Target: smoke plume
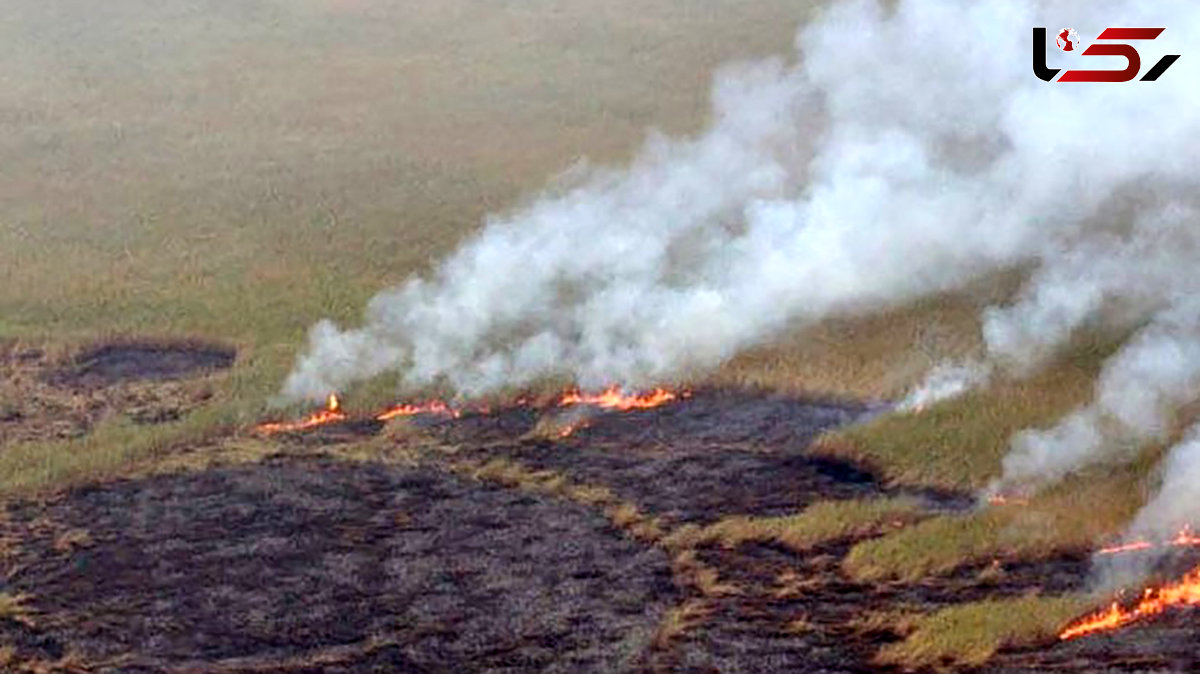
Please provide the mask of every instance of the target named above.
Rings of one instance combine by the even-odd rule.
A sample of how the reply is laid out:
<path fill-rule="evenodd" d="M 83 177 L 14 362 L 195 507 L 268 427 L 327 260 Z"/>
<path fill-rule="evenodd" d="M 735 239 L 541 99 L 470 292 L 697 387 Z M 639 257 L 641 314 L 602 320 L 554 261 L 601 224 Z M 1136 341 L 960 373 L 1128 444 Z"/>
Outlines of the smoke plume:
<path fill-rule="evenodd" d="M 1164 208 L 1193 187 L 1191 160 L 1197 141 L 1196 93 L 1184 59 L 1154 85 L 1048 85 L 1030 74 L 1030 26 L 1072 22 L 1084 36 L 1110 25 L 1168 25 L 1161 49 L 1187 44 L 1197 10 L 1187 3 L 1016 3 L 997 0 L 978 3 L 904 1 L 891 8 L 865 1 L 835 4 L 799 33 L 795 57 L 727 68 L 715 78 L 710 128 L 694 139 L 672 139 L 653 134 L 632 166 L 594 171 L 508 215 L 489 218 L 479 236 L 442 263 L 434 275 L 382 292 L 370 302 L 362 326 L 348 329 L 319 322 L 283 391 L 290 397 L 313 399 L 386 371 L 399 371 L 410 388 L 442 382 L 469 396 L 551 375 L 571 376 L 584 386 L 639 385 L 714 365 L 788 327 L 840 313 L 861 312 L 959 285 L 983 273 L 1030 262 L 1046 263 L 1025 302 L 989 320 L 989 337 L 1002 355 L 1043 351 L 1097 311 L 1106 292 L 1117 293 L 1084 267 L 1104 238 L 1126 236 L 1121 191 L 1133 191 Z M 1072 284 L 1089 290 L 1096 299 L 1076 299 Z M 1048 334 L 1040 332 L 1048 314 L 1055 318 Z"/>
<path fill-rule="evenodd" d="M 1200 91 L 1192 46 L 1200 42 L 1200 5 L 1190 2 L 1049 2 L 902 0 L 892 4 L 863 0 L 833 4 L 800 31 L 793 56 L 726 68 L 715 77 L 710 127 L 695 138 L 673 139 L 653 133 L 630 167 L 583 171 L 510 214 L 489 218 L 481 232 L 426 277 L 376 295 L 358 328 L 319 322 L 283 390 L 288 397 L 314 399 L 383 372 L 397 371 L 408 388 L 442 383 L 469 397 L 551 375 L 572 377 L 584 387 L 636 386 L 716 366 L 740 350 L 791 328 L 839 314 L 866 312 L 962 285 L 979 276 L 1020 266 L 1032 272 L 1012 304 L 990 308 L 982 315 L 985 362 L 942 366 L 908 400 L 914 410 L 981 384 L 996 367 L 1020 374 L 1035 371 L 1084 327 L 1114 327 L 1135 334 L 1104 367 L 1094 402 L 1050 428 L 1020 433 L 995 488 L 1037 487 L 1096 461 L 1119 459 L 1144 441 L 1164 437 L 1176 409 L 1200 396 L 1200 332 L 1197 328 L 1197 181 L 1194 159 L 1200 149 Z M 1067 84 L 1042 82 L 1030 70 L 1031 27 L 1074 27 L 1085 40 L 1109 26 L 1165 26 L 1162 37 L 1138 44 L 1145 69 L 1169 52 L 1184 56 L 1157 82 Z M 1197 511 L 1190 487 L 1170 481 L 1139 521 Z M 1120 61 L 1057 51 L 1046 46 L 1051 68 L 1120 68 Z M 1173 452 L 1171 462 L 1194 468 L 1194 438 Z"/>

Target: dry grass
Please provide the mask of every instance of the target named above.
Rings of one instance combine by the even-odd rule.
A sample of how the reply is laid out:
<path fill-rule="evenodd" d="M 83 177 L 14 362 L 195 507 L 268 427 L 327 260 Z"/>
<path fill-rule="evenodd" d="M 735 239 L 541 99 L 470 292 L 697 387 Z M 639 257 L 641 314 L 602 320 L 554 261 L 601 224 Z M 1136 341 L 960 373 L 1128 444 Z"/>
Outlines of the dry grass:
<path fill-rule="evenodd" d="M 886 633 L 901 636 L 907 636 L 914 631 L 924 614 L 914 607 L 912 608 L 900 608 L 885 610 L 866 610 L 847 621 L 845 627 L 855 632 L 865 634 Z"/>
<path fill-rule="evenodd" d="M 653 641 L 654 648 L 662 650 L 668 648 L 671 642 L 681 637 L 688 631 L 702 624 L 713 611 L 711 605 L 703 599 L 688 599 L 681 604 L 668 610 L 660 623 Z"/>
<path fill-rule="evenodd" d="M 718 597 L 742 594 L 742 590 L 733 584 L 721 582 L 718 570 L 703 563 L 697 556 L 694 550 L 683 550 L 675 555 L 672 561 L 672 573 L 676 584 L 682 587 L 693 587 L 705 597 Z"/>
<path fill-rule="evenodd" d="M 1047 597 L 1029 596 L 1013 599 L 980 601 L 949 607 L 915 620 L 912 625 L 913 632 L 903 641 L 886 646 L 878 653 L 877 660 L 880 664 L 899 665 L 908 668 L 927 667 L 940 665 L 979 666 L 985 663 L 1002 647 L 1034 643 L 1053 638 L 1060 629 L 1087 607 L 1089 601 L 1080 597 Z"/>
<path fill-rule="evenodd" d="M 16 14 L 56 28 L 34 42 L 27 40 L 22 21 L 0 23 L 0 55 L 11 65 L 0 101 L 9 122 L 0 151 L 8 179 L 0 189 L 0 337 L 59 349 L 117 336 L 164 338 L 184 336 L 233 343 L 241 354 L 233 373 L 219 384 L 214 408 L 162 429 L 104 426 L 85 439 L 5 448 L 0 454 L 0 495 L 107 477 L 184 444 L 251 423 L 262 415 L 316 319 L 354 323 L 372 293 L 427 269 L 478 228 L 485 215 L 512 208 L 582 156 L 619 165 L 637 150 L 649 126 L 683 134 L 704 126 L 712 72 L 726 60 L 790 52 L 795 28 L 810 12 L 810 4 L 773 0 L 748 6 L 728 0 L 696 8 L 667 1 L 474 3 L 457 0 L 407 7 L 300 0 L 268 15 L 210 12 L 199 21 L 171 0 L 129 17 L 122 6 L 16 0 Z M 346 394 L 347 406 L 373 407 L 393 397 L 394 379 L 383 377 Z M 171 51 L 158 50 L 160 31 L 174 36 Z"/>
<path fill-rule="evenodd" d="M 964 565 L 999 559 L 1039 559 L 1064 551 L 1087 550 L 1120 532 L 1145 500 L 1147 476 L 1158 451 L 1148 451 L 1139 461 L 1123 466 L 1102 468 L 1075 477 L 1035 497 L 1026 505 L 997 506 L 962 515 L 950 515 L 930 519 L 884 537 L 863 542 L 854 547 L 844 561 L 844 568 L 851 577 L 863 581 L 894 579 L 912 581 L 926 576 L 946 573 Z"/>
<path fill-rule="evenodd" d="M 77 549 L 89 547 L 94 543 L 90 533 L 84 529 L 72 529 L 64 532 L 55 538 L 52 547 L 57 552 L 69 554 Z"/>
<path fill-rule="evenodd" d="M 648 543 L 657 543 L 666 537 L 667 533 L 660 519 L 645 513 L 635 504 L 621 500 L 606 487 L 573 483 L 565 475 L 549 470 L 532 471 L 516 462 L 501 458 L 495 458 L 483 463 L 464 460 L 450 464 L 451 469 L 469 475 L 475 479 L 492 482 L 505 486 L 573 501 L 589 507 L 599 508 L 615 528 L 640 541 Z"/>
<path fill-rule="evenodd" d="M 29 606 L 30 596 L 26 594 L 13 594 L 5 592 L 0 594 L 0 619 L 15 621 L 33 627 L 32 610 Z"/>
<path fill-rule="evenodd" d="M 687 548 L 708 543 L 716 543 L 729 548 L 751 541 L 778 543 L 798 552 L 805 552 L 813 547 L 829 541 L 866 536 L 882 531 L 896 529 L 923 517 L 922 508 L 914 499 L 900 497 L 888 498 L 819 502 L 811 505 L 798 514 L 773 517 L 752 517 L 738 516 L 726 517 L 711 525 L 704 527 L 689 526 L 681 527 L 663 542 L 670 547 Z"/>
<path fill-rule="evenodd" d="M 1024 275 L 1020 270 L 992 274 L 960 290 L 932 296 L 898 307 L 831 319 L 815 326 L 799 329 L 764 346 L 741 353 L 711 377 L 715 383 L 767 388 L 798 393 L 835 394 L 872 399 L 898 398 L 923 377 L 930 367 L 941 361 L 975 355 L 980 351 L 979 311 L 984 307 L 1008 299 L 1015 291 Z"/>

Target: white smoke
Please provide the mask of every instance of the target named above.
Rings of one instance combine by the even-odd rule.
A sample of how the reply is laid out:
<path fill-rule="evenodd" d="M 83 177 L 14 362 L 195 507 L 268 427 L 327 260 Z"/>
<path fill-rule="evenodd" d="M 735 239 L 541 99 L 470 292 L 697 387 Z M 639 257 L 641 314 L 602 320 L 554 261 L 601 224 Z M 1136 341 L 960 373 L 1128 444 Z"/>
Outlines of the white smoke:
<path fill-rule="evenodd" d="M 1096 386 L 1095 400 L 1089 406 L 1071 414 L 1053 428 L 1021 432 L 1013 441 L 1013 449 L 1003 462 L 1003 477 L 992 489 L 1026 491 L 1058 480 L 1070 472 L 1099 461 L 1125 458 L 1148 441 L 1165 439 L 1170 432 L 1174 413 L 1182 406 L 1200 397 L 1200 298 L 1178 298 L 1176 304 L 1156 316 L 1106 363 Z M 1186 277 L 1187 267 L 1176 269 Z"/>
<path fill-rule="evenodd" d="M 990 308 L 983 314 L 984 361 L 938 366 L 902 406 L 913 411 L 978 386 L 998 367 L 1019 375 L 1034 372 L 1086 326 L 1115 327 L 1135 334 L 1105 365 L 1093 402 L 1050 428 L 1018 434 L 994 489 L 1036 489 L 1093 462 L 1124 459 L 1142 443 L 1167 436 L 1178 408 L 1200 397 L 1200 302 L 1200 229 L 1197 224 L 1200 142 L 1200 59 L 1188 53 L 1200 40 L 1200 4 L 1186 0 L 1082 2 L 903 0 L 893 3 L 860 0 L 834 4 L 799 32 L 796 57 L 727 68 L 715 77 L 710 128 L 694 139 L 671 139 L 653 133 L 631 167 L 585 172 L 509 215 L 489 218 L 479 235 L 442 263 L 434 275 L 382 292 L 369 303 L 362 326 L 348 329 L 318 322 L 283 391 L 288 397 L 314 399 L 380 373 L 398 371 L 406 388 L 444 383 L 468 397 L 552 375 L 572 377 L 584 387 L 637 386 L 718 365 L 741 349 L 796 326 L 838 314 L 863 312 L 963 285 L 976 277 L 1020 266 L 1032 272 L 1012 305 Z M 1031 73 L 1030 40 L 1033 26 L 1074 26 L 1085 43 L 1107 26 L 1165 26 L 1161 38 L 1137 43 L 1145 71 L 1165 53 L 1184 54 L 1156 83 L 1044 83 Z M 1195 480 L 1171 477 L 1134 527 L 1152 527 L 1196 515 Z M 1119 69 L 1121 60 L 1066 54 L 1048 46 L 1049 67 Z M 1195 437 L 1173 450 L 1169 464 L 1183 475 L 1194 475 Z"/>
<path fill-rule="evenodd" d="M 406 386 L 446 383 L 468 396 L 550 375 L 569 375 L 585 386 L 636 385 L 713 365 L 785 328 L 841 312 L 858 312 L 956 286 L 995 269 L 1041 261 L 1047 264 L 1024 304 L 988 322 L 997 353 L 1034 352 L 1062 339 L 1119 288 L 1094 288 L 1083 246 L 1099 246 L 1099 234 L 1120 236 L 1129 219 L 1117 217 L 1121 190 L 1151 191 L 1163 205 L 1195 188 L 1193 160 L 1200 140 L 1200 93 L 1186 55 L 1156 83 L 1073 85 L 1044 83 L 1032 75 L 1029 51 L 1031 26 L 1075 25 L 1086 39 L 1108 25 L 1165 25 L 1169 29 L 1142 58 L 1195 44 L 1198 7 L 1190 2 L 961 2 L 902 0 L 892 10 L 866 0 L 836 4 L 799 33 L 796 63 L 775 60 L 726 70 L 716 77 L 711 128 L 695 139 L 674 140 L 653 135 L 631 167 L 595 172 L 566 193 L 549 194 L 512 214 L 489 219 L 481 234 L 442 264 L 432 279 L 414 279 L 371 300 L 363 326 L 346 330 L 320 322 L 283 390 L 289 397 L 314 399 L 386 371 L 400 371 Z M 1079 66 L 1078 56 L 1051 53 L 1051 66 Z M 1053 317 L 1048 338 L 1031 327 Z"/>
<path fill-rule="evenodd" d="M 954 398 L 970 390 L 980 387 L 990 379 L 991 367 L 985 363 L 974 361 L 959 363 L 944 363 L 937 365 L 929 372 L 921 383 L 915 388 L 897 405 L 896 410 L 903 412 L 920 412 L 938 402 Z"/>
<path fill-rule="evenodd" d="M 1170 449 L 1161 471 L 1162 481 L 1159 491 L 1134 519 L 1129 528 L 1130 537 L 1134 539 L 1164 540 L 1187 528 L 1195 528 L 1200 521 L 1200 465 L 1200 425 L 1192 427 L 1181 442 Z"/>
<path fill-rule="evenodd" d="M 1094 559 L 1096 588 L 1102 590 L 1113 590 L 1130 585 L 1140 580 L 1153 570 L 1158 561 L 1171 552 L 1172 548 L 1167 543 L 1183 532 L 1195 533 L 1200 517 L 1200 454 L 1200 425 L 1195 425 L 1185 435 L 1182 441 L 1170 449 L 1160 470 L 1161 485 L 1158 491 L 1128 525 L 1125 542 L 1149 542 L 1156 545 L 1149 554 L 1123 555 L 1097 555 Z"/>

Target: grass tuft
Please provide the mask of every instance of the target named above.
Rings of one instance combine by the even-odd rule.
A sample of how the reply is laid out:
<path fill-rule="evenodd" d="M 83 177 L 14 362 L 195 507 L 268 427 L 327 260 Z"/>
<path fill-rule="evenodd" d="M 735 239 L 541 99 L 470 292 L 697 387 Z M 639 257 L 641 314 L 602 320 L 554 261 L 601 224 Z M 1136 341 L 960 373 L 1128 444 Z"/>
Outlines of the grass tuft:
<path fill-rule="evenodd" d="M 1002 647 L 1030 644 L 1053 638 L 1059 630 L 1088 606 L 1088 599 L 1075 596 L 1052 597 L 1029 596 L 1013 599 L 979 601 L 953 606 L 916 619 L 911 626 L 912 632 L 905 640 L 885 646 L 876 656 L 877 663 L 912 668 L 939 666 L 979 666 L 985 663 Z"/>
<path fill-rule="evenodd" d="M 663 542 L 670 547 L 685 548 L 715 542 L 729 549 L 746 542 L 774 542 L 798 552 L 803 552 L 828 541 L 865 536 L 903 526 L 923 518 L 923 510 L 916 500 L 904 497 L 817 502 L 797 514 L 773 517 L 752 517 L 738 516 L 726 517 L 707 527 L 684 526 L 679 529 Z"/>

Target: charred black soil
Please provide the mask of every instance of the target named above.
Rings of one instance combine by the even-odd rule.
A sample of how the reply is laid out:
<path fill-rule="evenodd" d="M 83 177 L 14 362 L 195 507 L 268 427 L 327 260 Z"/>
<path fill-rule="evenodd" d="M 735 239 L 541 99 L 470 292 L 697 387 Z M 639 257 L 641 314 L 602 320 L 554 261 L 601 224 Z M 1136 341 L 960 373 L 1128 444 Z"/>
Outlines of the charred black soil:
<path fill-rule="evenodd" d="M 601 515 L 582 507 L 472 483 L 441 471 L 310 459 L 290 459 L 249 466 L 115 483 L 78 491 L 45 506 L 29 504 L 9 510 L 12 525 L 25 532 L 21 555 L 10 563 L 10 591 L 36 595 L 39 615 L 47 618 L 38 642 L 28 630 L 16 630 L 31 648 L 85 653 L 90 661 L 115 663 L 113 671 L 230 670 L 304 671 L 333 652 L 349 671 L 450 671 L 479 670 L 602 672 L 626 670 L 649 643 L 658 620 L 675 598 L 666 554 L 623 538 Z M 57 543 L 68 530 L 87 531 L 87 540 L 73 546 Z M 55 525 L 36 527 L 39 517 Z"/>
<path fill-rule="evenodd" d="M 165 672 L 862 672 L 882 670 L 873 660 L 881 647 L 903 637 L 889 616 L 922 614 L 969 600 L 1079 591 L 1089 572 L 1087 554 L 1059 554 L 1035 561 L 1002 559 L 913 583 L 859 583 L 848 578 L 840 566 L 854 540 L 832 540 L 802 554 L 775 544 L 752 542 L 729 548 L 709 543 L 681 549 L 630 524 L 650 517 L 663 531 L 729 516 L 791 514 L 814 502 L 891 494 L 861 467 L 809 457 L 804 448 L 819 431 L 869 415 L 872 408 L 729 392 L 705 392 L 660 408 L 619 413 L 590 410 L 585 427 L 554 441 L 536 432 L 545 411 L 522 407 L 454 418 L 432 415 L 410 419 L 408 433 L 379 436 L 381 423 L 353 421 L 271 439 L 274 454 L 262 462 L 192 470 L 78 488 L 43 500 L 9 504 L 3 522 L 2 593 L 23 599 L 20 610 L 0 620 L 0 645 L 10 645 L 13 667 L 74 666 L 78 671 Z M 1196 613 L 1183 611 L 1117 634 L 1003 653 L 995 660 L 995 671 L 1189 671 L 1200 662 L 1186 652 L 1200 630 Z M 407 463 L 351 460 L 347 448 L 411 443 Z M 472 477 L 467 467 L 498 463 L 509 470 L 507 483 Z M 965 496 L 928 493 L 930 515 L 969 503 Z"/>
<path fill-rule="evenodd" d="M 236 351 L 230 347 L 191 341 L 128 341 L 99 345 L 85 350 L 76 356 L 70 364 L 56 372 L 51 378 L 58 382 L 84 388 L 102 387 L 128 381 L 158 381 L 182 379 L 231 367 L 236 357 Z"/>

